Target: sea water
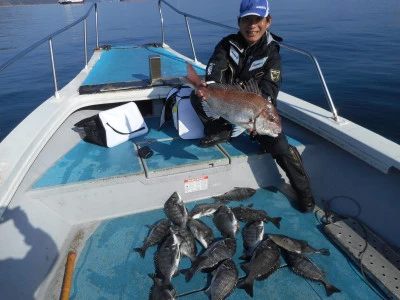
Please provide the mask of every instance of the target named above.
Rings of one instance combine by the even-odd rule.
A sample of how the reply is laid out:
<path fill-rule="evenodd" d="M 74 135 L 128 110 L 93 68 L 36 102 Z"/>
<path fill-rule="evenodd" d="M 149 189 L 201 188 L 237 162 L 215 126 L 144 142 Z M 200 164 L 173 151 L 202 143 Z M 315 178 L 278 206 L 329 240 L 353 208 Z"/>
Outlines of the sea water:
<path fill-rule="evenodd" d="M 284 39 L 284 43 L 311 52 L 317 59 L 322 70 L 339 115 L 351 120 L 395 142 L 400 143 L 399 119 L 400 105 L 398 88 L 400 81 L 400 7 L 397 0 L 372 1 L 346 0 L 331 1 L 323 0 L 269 0 L 270 10 L 273 19 L 270 31 Z M 48 43 L 46 42 L 0 73 L 0 141 L 33 110 L 54 93 L 54 89 Z M 86 13 L 92 2 L 79 5 L 41 5 L 0 7 L 0 65 L 34 43 L 78 19 Z M 135 45 L 151 42 L 162 42 L 157 0 L 145 0 L 129 2 L 99 2 L 99 45 Z M 327 102 L 313 63 L 309 58 L 282 48 L 281 53 L 283 61 L 283 83 L 281 89 L 329 110 Z M 83 27 L 82 23 L 53 39 L 58 85 L 59 90 L 70 81 L 84 67 Z M 170 0 L 169 2 L 181 11 L 236 28 L 240 0 L 199 1 L 189 0 Z M 236 31 L 206 25 L 194 20 L 190 20 L 191 31 L 193 35 L 197 58 L 206 64 L 216 44 L 223 36 Z M 193 57 L 188 40 L 184 19 L 165 7 L 163 12 L 166 29 L 165 37 L 168 44 L 189 57 Z M 89 57 L 95 44 L 94 14 L 88 18 L 88 43 Z"/>

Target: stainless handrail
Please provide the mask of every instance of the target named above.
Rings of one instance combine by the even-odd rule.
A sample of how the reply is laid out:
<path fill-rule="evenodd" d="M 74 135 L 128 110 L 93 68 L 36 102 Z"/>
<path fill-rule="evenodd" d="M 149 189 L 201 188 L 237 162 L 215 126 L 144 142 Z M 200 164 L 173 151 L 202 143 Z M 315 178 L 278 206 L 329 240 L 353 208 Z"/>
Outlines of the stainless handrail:
<path fill-rule="evenodd" d="M 189 36 L 191 46 L 194 57 L 194 61 L 197 61 L 192 37 L 189 25 L 188 18 L 196 19 L 196 20 L 227 29 L 237 30 L 237 28 L 230 26 L 225 25 L 212 21 L 195 16 L 182 12 L 178 10 L 170 4 L 164 0 L 159 0 L 158 3 L 161 22 L 162 38 L 162 44 L 164 45 L 165 38 L 164 29 L 164 23 L 161 6 L 161 2 L 168 6 L 177 13 L 184 16 Z M 281 46 L 289 50 L 305 55 L 310 58 L 313 62 L 316 68 L 319 77 L 328 102 L 328 104 L 333 115 L 333 119 L 338 122 L 338 116 L 337 111 L 334 104 L 320 67 L 316 58 L 311 53 L 283 43 L 280 43 Z"/>
<path fill-rule="evenodd" d="M 49 43 L 50 55 L 53 74 L 53 78 L 55 91 L 55 97 L 57 98 L 59 97 L 56 72 L 53 50 L 52 41 L 54 37 L 60 34 L 83 21 L 84 21 L 84 42 L 85 68 L 87 68 L 88 61 L 87 56 L 87 38 L 86 31 L 87 33 L 86 24 L 86 20 L 94 6 L 95 10 L 95 15 L 96 37 L 96 48 L 98 48 L 98 13 L 97 2 L 91 5 L 86 14 L 74 22 L 66 26 L 44 38 L 22 51 L 10 59 L 0 66 L 0 72 L 1 72 L 20 59 L 44 43 L 48 41 Z"/>
<path fill-rule="evenodd" d="M 314 55 L 313 56 L 310 52 L 291 46 L 287 45 L 283 43 L 280 43 L 280 46 L 292 51 L 302 54 L 310 58 L 313 62 L 315 66 L 325 93 L 326 99 L 327 97 L 328 104 L 333 115 L 333 119 L 338 122 L 338 116 L 337 111 L 334 104 L 327 85 L 318 62 Z"/>

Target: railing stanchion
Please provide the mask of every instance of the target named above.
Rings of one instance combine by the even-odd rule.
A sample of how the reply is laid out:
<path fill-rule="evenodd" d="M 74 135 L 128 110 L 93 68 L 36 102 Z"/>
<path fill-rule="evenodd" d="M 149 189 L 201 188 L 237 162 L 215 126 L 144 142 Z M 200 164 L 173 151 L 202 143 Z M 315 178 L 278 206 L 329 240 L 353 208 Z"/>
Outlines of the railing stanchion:
<path fill-rule="evenodd" d="M 57 36 L 83 21 L 84 21 L 85 49 L 85 67 L 87 67 L 88 60 L 87 55 L 87 40 L 86 31 L 87 33 L 86 24 L 86 20 L 93 8 L 95 6 L 96 14 L 96 39 L 97 37 L 96 43 L 98 48 L 98 35 L 97 12 L 97 3 L 93 3 L 85 15 L 72 23 L 66 26 L 44 38 L 22 51 L 10 59 L 0 66 L 0 72 L 6 69 L 15 62 L 22 58 L 26 55 L 31 52 L 38 47 L 47 42 L 49 42 L 50 52 L 50 56 L 52 65 L 53 77 L 55 89 L 55 97 L 58 98 L 59 96 L 55 66 L 52 42 L 53 37 Z"/>
<path fill-rule="evenodd" d="M 190 29 L 188 19 L 186 15 L 185 16 L 185 20 L 188 33 L 191 46 L 194 58 L 194 61 L 197 62 L 197 59 L 194 46 L 192 38 Z"/>
<path fill-rule="evenodd" d="M 84 26 L 84 49 L 85 65 L 86 70 L 88 67 L 88 62 L 87 45 L 87 19 L 85 18 L 83 22 Z"/>
<path fill-rule="evenodd" d="M 59 98 L 58 87 L 57 81 L 56 74 L 55 64 L 53 51 L 52 38 L 49 38 L 49 45 L 51 61 L 52 67 L 53 77 L 55 92 L 55 97 L 58 98 Z"/>
<path fill-rule="evenodd" d="M 98 12 L 97 3 L 95 3 L 95 21 L 96 37 L 96 49 L 100 48 L 99 47 L 99 39 L 98 22 Z"/>
<path fill-rule="evenodd" d="M 338 121 L 338 114 L 330 94 L 328 87 L 326 83 L 321 69 L 316 58 L 310 53 L 304 50 L 302 50 L 298 48 L 281 43 L 280 44 L 281 46 L 287 49 L 304 55 L 309 57 L 313 62 L 315 66 L 323 88 L 328 104 L 333 115 L 332 118 L 336 121 Z"/>
<path fill-rule="evenodd" d="M 161 25 L 161 34 L 162 44 L 163 46 L 165 41 L 164 28 L 164 21 L 162 13 L 161 4 L 161 0 L 158 1 L 159 10 Z"/>

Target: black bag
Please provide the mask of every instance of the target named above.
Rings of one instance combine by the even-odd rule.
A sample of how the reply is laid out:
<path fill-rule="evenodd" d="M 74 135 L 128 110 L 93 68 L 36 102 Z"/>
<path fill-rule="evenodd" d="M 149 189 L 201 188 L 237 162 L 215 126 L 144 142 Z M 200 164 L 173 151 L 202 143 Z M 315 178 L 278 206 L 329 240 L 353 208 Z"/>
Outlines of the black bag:
<path fill-rule="evenodd" d="M 88 118 L 82 120 L 75 124 L 76 127 L 80 127 L 84 129 L 86 136 L 84 137 L 84 141 L 106 147 L 113 147 L 137 136 L 144 134 L 148 132 L 148 128 L 137 106 L 134 102 L 129 102 L 129 103 L 107 110 Z"/>
<path fill-rule="evenodd" d="M 83 128 L 86 136 L 83 139 L 84 141 L 102 146 L 107 147 L 106 136 L 106 134 L 105 129 L 101 120 L 100 119 L 98 114 L 95 115 L 84 119 L 75 124 L 76 128 L 77 127 Z"/>

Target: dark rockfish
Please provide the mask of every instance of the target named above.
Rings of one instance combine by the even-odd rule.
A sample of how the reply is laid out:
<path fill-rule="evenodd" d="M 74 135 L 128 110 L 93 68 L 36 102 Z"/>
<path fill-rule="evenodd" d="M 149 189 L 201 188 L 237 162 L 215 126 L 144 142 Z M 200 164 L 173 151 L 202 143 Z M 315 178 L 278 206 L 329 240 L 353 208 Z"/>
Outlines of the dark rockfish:
<path fill-rule="evenodd" d="M 181 238 L 174 234 L 170 234 L 167 238 L 162 244 L 160 248 L 156 253 L 154 257 L 155 267 L 156 265 L 157 277 L 162 278 L 162 285 L 171 285 L 171 281 L 172 277 L 176 275 L 178 271 L 178 268 L 180 260 L 180 252 L 179 247 L 182 241 Z"/>
<path fill-rule="evenodd" d="M 203 204 L 198 204 L 189 212 L 189 216 L 194 219 L 196 219 L 200 218 L 204 216 L 209 216 L 213 215 L 216 210 L 222 205 L 224 205 L 221 203 L 207 203 Z"/>
<path fill-rule="evenodd" d="M 299 240 L 280 234 L 269 234 L 269 238 L 273 240 L 279 247 L 283 248 L 288 251 L 294 252 L 300 254 L 319 254 L 328 256 L 331 254 L 330 253 L 329 249 L 324 249 L 326 248 L 320 249 L 318 250 L 308 245 L 308 242 L 303 240 Z"/>
<path fill-rule="evenodd" d="M 227 298 L 231 294 L 237 283 L 238 277 L 238 271 L 236 266 L 232 259 L 227 259 L 221 263 L 213 274 L 213 277 L 210 286 L 205 290 L 206 296 L 207 294 L 211 299 L 220 299 L 222 300 Z"/>
<path fill-rule="evenodd" d="M 180 237 L 182 241 L 179 247 L 181 255 L 188 257 L 192 262 L 196 257 L 197 251 L 197 247 L 195 239 L 192 233 L 185 228 L 183 228 L 175 225 L 171 227 L 171 232 L 176 235 Z"/>
<path fill-rule="evenodd" d="M 327 297 L 336 292 L 340 292 L 340 290 L 331 284 L 326 280 L 326 276 L 324 271 L 315 265 L 310 258 L 294 252 L 287 251 L 282 249 L 281 253 L 287 264 L 290 270 L 297 274 L 310 280 L 320 282 L 324 284 L 326 291 Z"/>
<path fill-rule="evenodd" d="M 223 237 L 234 238 L 235 238 L 236 233 L 239 231 L 240 227 L 239 223 L 231 209 L 225 205 L 222 205 L 215 213 L 213 220 L 215 225 L 220 232 Z"/>
<path fill-rule="evenodd" d="M 174 192 L 165 203 L 164 206 L 164 210 L 169 219 L 173 222 L 172 223 L 181 227 L 185 227 L 188 217 L 188 213 L 187 209 L 182 200 L 180 196 L 177 192 Z"/>
<path fill-rule="evenodd" d="M 224 260 L 230 258 L 235 254 L 236 250 L 236 240 L 231 238 L 226 238 L 226 239 L 215 242 L 209 246 L 205 252 L 199 256 L 197 258 L 192 264 L 191 268 L 181 270 L 181 273 L 185 275 L 186 282 L 189 282 L 195 273 L 200 270 L 209 269 L 215 267 L 219 263 Z"/>
<path fill-rule="evenodd" d="M 247 188 L 235 187 L 235 188 L 219 196 L 214 196 L 213 198 L 217 201 L 225 202 L 226 201 L 243 201 L 247 200 L 251 197 L 256 193 L 256 190 L 252 188 Z"/>
<path fill-rule="evenodd" d="M 186 77 L 188 84 L 196 90 L 201 90 L 206 98 L 206 102 L 213 112 L 231 123 L 246 129 L 256 130 L 258 134 L 276 137 L 282 131 L 280 118 L 274 106 L 262 96 L 258 87 L 255 83 L 249 84 L 243 89 L 240 85 L 217 84 L 213 84 L 208 87 L 203 86 L 200 78 L 196 73 L 193 67 L 187 62 L 188 73 Z"/>
<path fill-rule="evenodd" d="M 148 274 L 148 276 L 152 279 L 154 283 L 152 287 L 151 288 L 149 296 L 149 300 L 173 300 L 175 299 L 176 291 L 175 289 L 171 288 L 171 286 L 167 286 L 163 284 L 162 285 L 162 280 L 155 275 L 153 274 Z"/>
<path fill-rule="evenodd" d="M 212 229 L 200 220 L 192 219 L 188 219 L 187 224 L 187 225 L 195 238 L 195 239 L 199 241 L 204 248 L 208 248 L 208 246 L 212 243 L 214 239 L 214 235 Z"/>
<path fill-rule="evenodd" d="M 169 219 L 165 219 L 161 221 L 156 225 L 150 225 L 151 230 L 149 234 L 145 239 L 142 247 L 140 248 L 135 248 L 134 250 L 140 253 L 141 257 L 145 258 L 145 254 L 148 248 L 157 244 L 161 242 L 166 238 L 170 231 L 169 232 L 170 227 L 170 223 Z"/>
<path fill-rule="evenodd" d="M 242 266 L 243 269 L 247 274 L 246 278 L 241 281 L 237 284 L 237 287 L 246 291 L 246 293 L 253 297 L 253 288 L 254 280 L 264 280 L 280 267 L 280 253 L 278 248 L 276 244 L 268 239 L 262 241 L 258 247 L 256 248 L 250 261 Z"/>
<path fill-rule="evenodd" d="M 269 221 L 273 223 L 277 228 L 280 228 L 280 222 L 282 218 L 280 217 L 271 217 L 263 210 L 252 209 L 252 205 L 250 205 L 246 207 L 245 206 L 241 206 L 232 208 L 232 210 L 238 220 L 249 223 L 251 222 L 258 221 L 262 221 L 266 223 Z"/>
<path fill-rule="evenodd" d="M 248 259 L 252 256 L 255 249 L 260 243 L 263 240 L 264 236 L 264 222 L 262 221 L 253 221 L 255 222 L 247 223 L 245 226 L 242 231 L 243 241 L 244 250 L 244 254 L 239 258 L 243 259 Z"/>

